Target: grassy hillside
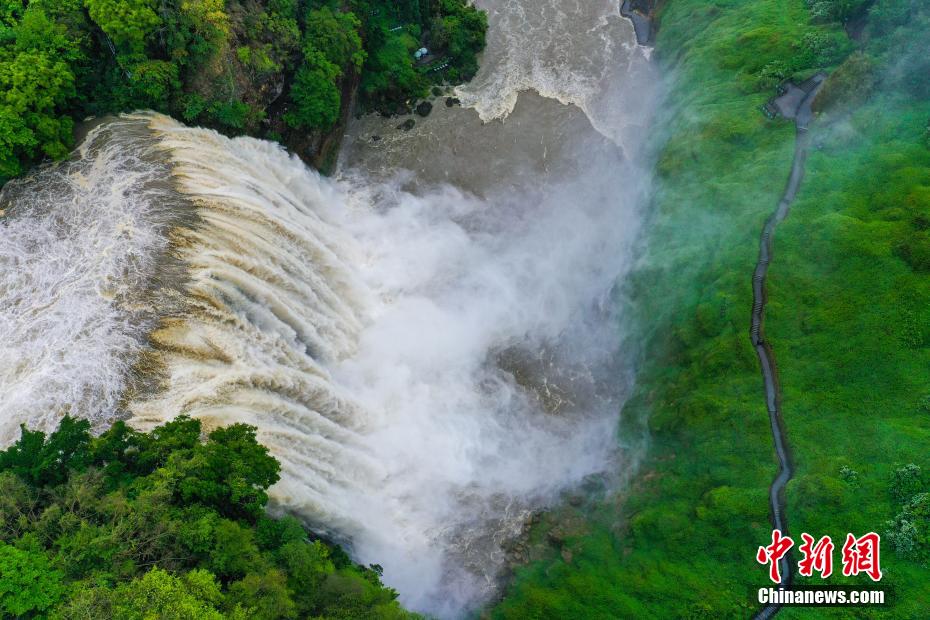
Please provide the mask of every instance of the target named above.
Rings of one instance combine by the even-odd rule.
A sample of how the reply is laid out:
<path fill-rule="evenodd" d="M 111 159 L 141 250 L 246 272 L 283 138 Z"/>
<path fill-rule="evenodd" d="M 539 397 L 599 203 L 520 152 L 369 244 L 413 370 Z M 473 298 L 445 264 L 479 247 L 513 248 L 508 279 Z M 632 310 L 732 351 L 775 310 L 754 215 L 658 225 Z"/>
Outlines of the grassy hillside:
<path fill-rule="evenodd" d="M 930 175 L 928 75 L 913 48 L 926 50 L 927 12 L 923 3 L 897 0 L 869 3 L 790 0 L 668 0 L 662 12 L 656 52 L 671 81 L 664 135 L 658 140 L 657 183 L 646 256 L 632 283 L 644 345 L 637 392 L 624 410 L 624 433 L 635 434 L 644 423 L 650 436 L 646 459 L 628 494 L 593 511 L 588 525 L 554 545 L 562 552 L 519 570 L 513 588 L 492 613 L 497 618 L 720 617 L 745 618 L 757 610 L 754 589 L 766 584 L 766 572 L 754 559 L 756 547 L 770 541 L 767 489 L 777 470 L 758 363 L 749 342 L 751 280 L 762 224 L 780 198 L 791 164 L 795 128 L 786 120 L 767 121 L 758 109 L 783 77 L 804 78 L 819 69 L 835 72 L 819 101 L 807 178 L 788 220 L 777 229 L 765 329 L 778 363 L 785 423 L 797 473 L 787 489 L 790 533 L 830 534 L 841 545 L 847 531 L 883 533 L 883 570 L 899 596 L 883 617 L 917 618 L 928 605 L 927 535 L 930 530 L 926 477 L 902 466 L 912 463 L 930 470 L 930 398 L 928 302 Z M 782 617 L 843 617 L 849 610 L 785 610 Z M 840 20 L 870 21 L 859 41 L 849 39 Z M 876 610 L 857 610 L 855 617 L 870 617 Z M 834 574 L 829 583 L 851 582 Z"/>

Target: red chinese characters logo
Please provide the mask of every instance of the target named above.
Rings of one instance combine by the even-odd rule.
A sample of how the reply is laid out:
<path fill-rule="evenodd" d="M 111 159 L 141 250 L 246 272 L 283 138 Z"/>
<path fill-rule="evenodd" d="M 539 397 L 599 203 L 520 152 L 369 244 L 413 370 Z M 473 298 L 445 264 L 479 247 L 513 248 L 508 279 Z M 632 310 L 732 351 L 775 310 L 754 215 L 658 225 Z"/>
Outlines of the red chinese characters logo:
<path fill-rule="evenodd" d="M 879 552 L 880 536 L 872 531 L 858 538 L 849 532 L 842 549 L 842 574 L 847 577 L 864 573 L 877 583 L 882 577 Z M 807 533 L 801 533 L 802 543 L 798 548 L 803 557 L 798 564 L 798 572 L 801 576 L 810 577 L 816 572 L 820 573 L 821 578 L 826 579 L 833 573 L 833 552 L 835 547 L 830 536 L 824 536 L 815 542 L 815 538 Z M 794 541 L 777 530 L 772 530 L 772 544 L 758 548 L 756 559 L 760 564 L 769 565 L 770 579 L 776 584 L 781 583 L 780 561 L 794 545 Z"/>
<path fill-rule="evenodd" d="M 812 576 L 814 570 L 820 573 L 821 578 L 826 579 L 832 574 L 833 568 L 833 560 L 832 555 L 834 548 L 834 544 L 829 536 L 824 536 L 814 545 L 814 538 L 806 533 L 802 533 L 803 544 L 799 545 L 799 551 L 803 554 L 803 558 L 799 562 L 799 574 L 808 577 Z"/>
<path fill-rule="evenodd" d="M 779 530 L 773 530 L 772 535 L 772 543 L 768 546 L 758 548 L 756 559 L 761 564 L 770 564 L 770 579 L 776 583 L 781 583 L 781 578 L 779 566 L 779 562 L 795 543 L 790 537 L 783 536 Z"/>
<path fill-rule="evenodd" d="M 878 534 L 871 532 L 857 539 L 853 534 L 849 533 L 842 549 L 843 576 L 853 576 L 864 572 L 874 581 L 879 581 L 882 577 L 879 554 L 880 538 Z"/>

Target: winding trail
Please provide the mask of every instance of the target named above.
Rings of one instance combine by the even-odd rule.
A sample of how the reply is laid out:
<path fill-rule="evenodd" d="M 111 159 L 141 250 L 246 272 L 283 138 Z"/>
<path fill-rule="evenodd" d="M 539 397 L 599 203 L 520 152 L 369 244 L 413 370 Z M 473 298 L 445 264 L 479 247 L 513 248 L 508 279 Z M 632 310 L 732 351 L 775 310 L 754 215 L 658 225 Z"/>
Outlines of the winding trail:
<path fill-rule="evenodd" d="M 766 403 L 771 425 L 774 444 L 780 470 L 770 486 L 770 503 L 774 528 L 780 530 L 784 536 L 788 534 L 785 511 L 785 488 L 793 473 L 790 452 L 781 412 L 780 394 L 774 352 L 764 337 L 764 314 L 766 302 L 766 277 L 773 253 L 773 238 L 776 227 L 786 218 L 802 183 L 809 143 L 808 127 L 813 117 L 811 105 L 826 76 L 819 73 L 799 87 L 791 86 L 785 94 L 776 102 L 783 116 L 794 119 L 796 123 L 796 136 L 795 149 L 791 172 L 784 194 L 776 209 L 766 221 L 761 234 L 759 256 L 753 275 L 753 303 L 751 319 L 750 339 L 759 359 L 763 377 Z M 791 554 L 787 553 L 779 562 L 781 578 L 778 589 L 785 589 L 790 585 L 793 575 Z M 767 605 L 754 617 L 758 620 L 765 620 L 774 616 L 780 609 L 780 605 Z"/>

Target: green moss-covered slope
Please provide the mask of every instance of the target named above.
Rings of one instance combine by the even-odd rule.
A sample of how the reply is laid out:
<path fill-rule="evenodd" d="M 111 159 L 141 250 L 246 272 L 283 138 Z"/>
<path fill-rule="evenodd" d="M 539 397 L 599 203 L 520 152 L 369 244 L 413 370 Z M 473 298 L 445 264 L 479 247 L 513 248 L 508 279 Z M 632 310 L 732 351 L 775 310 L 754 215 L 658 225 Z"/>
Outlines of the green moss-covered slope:
<path fill-rule="evenodd" d="M 819 69 L 835 73 L 819 100 L 807 177 L 789 217 L 776 231 L 774 262 L 769 273 L 766 333 L 778 363 L 785 423 L 797 473 L 787 492 L 790 533 L 831 534 L 840 547 L 847 532 L 881 532 L 885 582 L 898 592 L 890 610 L 782 610 L 783 617 L 920 617 L 928 607 L 928 511 L 926 470 L 930 469 L 930 315 L 927 253 L 930 186 L 926 3 L 901 0 L 870 2 L 806 2 L 802 0 L 668 0 L 662 11 L 656 52 L 672 83 L 658 145 L 656 186 L 645 261 L 631 284 L 645 347 L 637 391 L 624 410 L 624 432 L 635 434 L 644 423 L 649 435 L 646 457 L 630 490 L 615 502 L 591 512 L 589 527 L 559 543 L 563 551 L 518 570 L 513 587 L 491 615 L 501 618 L 747 618 L 756 612 L 755 589 L 766 584 L 767 573 L 754 559 L 757 546 L 770 542 L 768 487 L 777 470 L 758 363 L 749 342 L 751 279 L 763 223 L 780 198 L 791 164 L 795 130 L 788 120 L 767 120 L 758 110 L 783 78 L 803 79 Z M 835 574 L 828 583 L 860 583 Z M 847 36 L 844 19 L 859 39 Z"/>

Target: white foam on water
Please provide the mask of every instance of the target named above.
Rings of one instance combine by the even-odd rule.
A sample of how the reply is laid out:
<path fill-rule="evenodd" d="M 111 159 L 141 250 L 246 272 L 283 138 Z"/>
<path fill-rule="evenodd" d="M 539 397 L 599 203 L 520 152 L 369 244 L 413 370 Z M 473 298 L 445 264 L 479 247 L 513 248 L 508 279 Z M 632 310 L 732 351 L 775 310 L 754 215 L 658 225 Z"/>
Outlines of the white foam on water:
<path fill-rule="evenodd" d="M 54 428 L 63 412 L 101 422 L 113 415 L 125 385 L 127 372 L 141 346 L 149 308 L 144 307 L 143 292 L 149 285 L 157 259 L 167 244 L 160 225 L 168 218 L 159 199 L 169 187 L 158 183 L 166 175 L 166 167 L 146 158 L 145 144 L 133 146 L 129 135 L 125 140 L 111 139 L 121 122 L 95 128 L 85 140 L 76 162 L 37 171 L 29 179 L 9 183 L 0 195 L 0 207 L 8 212 L 0 221 L 0 442 L 4 445 L 19 437 L 18 424 L 45 429 Z"/>
<path fill-rule="evenodd" d="M 632 24 L 620 15 L 620 2 L 615 0 L 482 0 L 477 5 L 489 13 L 489 27 L 487 45 L 478 74 L 472 81 L 457 87 L 456 94 L 465 106 L 472 107 L 484 121 L 506 118 L 513 111 L 521 92 L 531 90 L 567 105 L 575 105 L 585 112 L 595 129 L 618 144 L 623 144 L 625 133 L 641 123 L 634 112 L 641 103 L 651 101 L 651 93 L 642 92 L 651 82 L 643 77 L 650 71 L 649 50 L 637 45 Z"/>

